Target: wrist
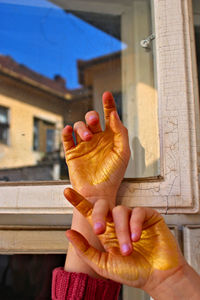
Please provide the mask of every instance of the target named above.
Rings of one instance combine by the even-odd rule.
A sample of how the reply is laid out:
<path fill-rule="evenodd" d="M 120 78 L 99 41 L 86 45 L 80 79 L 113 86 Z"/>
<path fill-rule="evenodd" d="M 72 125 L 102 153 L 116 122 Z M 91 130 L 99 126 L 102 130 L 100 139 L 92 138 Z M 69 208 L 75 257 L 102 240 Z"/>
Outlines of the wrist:
<path fill-rule="evenodd" d="M 116 186 L 115 188 L 106 186 L 106 187 L 100 184 L 99 186 L 90 186 L 86 185 L 80 188 L 76 186 L 72 183 L 72 187 L 80 194 L 84 197 L 90 202 L 94 204 L 94 203 L 100 199 L 102 199 L 106 200 L 110 205 L 112 209 L 114 207 L 116 203 L 116 198 L 118 189 Z"/>
<path fill-rule="evenodd" d="M 74 208 L 72 223 L 71 229 L 73 229 L 81 233 L 88 241 L 92 246 L 101 251 L 105 251 L 101 244 L 98 238 L 94 232 L 91 226 L 85 218 L 75 209 Z M 94 278 L 102 278 L 92 269 L 77 255 L 76 251 L 73 246 L 70 244 L 69 245 L 68 251 L 65 263 L 64 270 L 69 272 L 84 273 Z"/>
<path fill-rule="evenodd" d="M 180 300 L 180 299 L 185 300 L 189 299 L 192 300 L 197 300 L 199 299 L 200 291 L 200 277 L 185 261 L 185 263 L 169 276 L 165 278 L 162 282 L 158 284 L 158 286 L 153 289 L 149 290 L 150 291 L 146 290 L 154 300 L 165 300 L 169 299 Z"/>

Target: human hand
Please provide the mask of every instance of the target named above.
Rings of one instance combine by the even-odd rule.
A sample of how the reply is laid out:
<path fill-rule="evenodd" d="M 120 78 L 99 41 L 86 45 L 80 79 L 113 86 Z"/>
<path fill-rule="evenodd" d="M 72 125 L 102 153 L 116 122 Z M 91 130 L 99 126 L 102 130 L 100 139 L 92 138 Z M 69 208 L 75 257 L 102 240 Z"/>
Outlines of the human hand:
<path fill-rule="evenodd" d="M 66 235 L 75 248 L 78 254 L 84 262 L 88 264 L 93 270 L 101 276 L 132 286 L 141 288 L 150 294 L 152 290 L 162 282 L 180 270 L 185 263 L 184 259 L 173 236 L 159 213 L 152 209 L 148 208 L 136 208 L 132 210 L 126 207 L 118 206 L 113 209 L 112 214 L 109 211 L 109 207 L 106 201 L 102 202 L 100 206 L 98 201 L 93 205 L 78 193 L 71 189 L 65 189 L 64 193 L 66 197 L 71 203 L 88 221 L 93 226 L 95 233 L 100 234 L 98 237 L 106 252 L 102 252 L 89 245 L 87 241 L 81 234 L 76 231 L 72 230 L 67 231 Z"/>
<path fill-rule="evenodd" d="M 74 143 L 72 135 L 73 130 L 71 126 L 66 126 L 63 130 L 63 142 L 66 160 L 69 170 L 70 180 L 74 189 L 86 197 L 90 201 L 94 203 L 99 197 L 102 197 L 109 200 L 113 207 L 115 201 L 117 191 L 122 180 L 130 157 L 130 152 L 127 129 L 123 125 L 118 116 L 114 100 L 112 94 L 108 92 L 104 92 L 102 99 L 103 101 L 104 115 L 106 127 L 105 131 L 102 131 L 98 113 L 93 111 L 88 112 L 85 117 L 87 123 L 81 122 L 76 122 L 74 125 L 74 129 L 77 145 Z"/>

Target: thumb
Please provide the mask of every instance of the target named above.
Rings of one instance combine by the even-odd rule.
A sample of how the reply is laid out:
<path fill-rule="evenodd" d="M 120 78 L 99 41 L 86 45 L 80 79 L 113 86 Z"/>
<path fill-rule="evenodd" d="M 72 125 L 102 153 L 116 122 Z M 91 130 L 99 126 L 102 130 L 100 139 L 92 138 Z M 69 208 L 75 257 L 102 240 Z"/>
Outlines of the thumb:
<path fill-rule="evenodd" d="M 122 133 L 124 125 L 123 127 L 123 125 L 116 110 L 115 110 L 111 112 L 110 115 L 110 125 L 109 123 L 111 130 L 114 131 L 112 132 L 116 134 L 118 133 Z"/>
<path fill-rule="evenodd" d="M 95 248 L 91 246 L 85 238 L 78 232 L 74 230 L 69 230 L 65 233 L 68 239 L 74 247 L 77 253 L 83 260 L 86 263 L 97 273 L 102 276 L 108 278 L 106 270 L 107 261 L 108 257 L 108 253 L 106 252 L 101 252 Z"/>
<path fill-rule="evenodd" d="M 124 126 L 119 117 L 117 112 L 116 111 L 112 111 L 110 115 L 110 127 L 112 131 L 114 134 L 114 150 L 121 156 L 123 156 L 123 159 L 126 163 L 127 166 L 130 156 L 130 149 L 129 144 L 128 131 L 126 127 Z"/>

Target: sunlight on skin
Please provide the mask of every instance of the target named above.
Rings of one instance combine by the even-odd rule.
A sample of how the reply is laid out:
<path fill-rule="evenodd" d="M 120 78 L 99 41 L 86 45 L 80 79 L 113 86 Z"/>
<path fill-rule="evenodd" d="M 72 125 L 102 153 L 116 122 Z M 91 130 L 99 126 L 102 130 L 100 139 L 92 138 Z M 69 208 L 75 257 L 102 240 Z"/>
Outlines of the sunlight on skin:
<path fill-rule="evenodd" d="M 123 178 L 130 156 L 130 151 L 128 141 L 128 132 L 121 122 L 116 111 L 115 103 L 112 94 L 106 91 L 103 95 L 103 99 L 104 115 L 106 127 L 105 131 L 101 131 L 99 120 L 95 126 L 89 123 L 88 127 L 82 122 L 78 122 L 77 126 L 83 136 L 85 135 L 84 141 L 75 131 L 76 135 L 77 145 L 75 145 L 72 136 L 72 129 L 70 126 L 66 126 L 63 131 L 63 143 L 65 151 L 66 162 L 68 166 L 70 178 L 73 188 L 85 196 L 98 195 L 110 197 L 110 195 L 116 196 L 116 193 Z M 95 117 L 95 112 L 93 112 L 93 116 Z M 89 127 L 90 131 L 88 133 L 87 131 Z"/>
<path fill-rule="evenodd" d="M 97 185 L 103 182 L 109 181 L 109 177 L 117 170 L 120 158 L 120 153 L 115 152 L 113 148 L 114 135 L 111 130 L 105 130 L 107 131 L 95 134 L 91 141 L 79 143 L 75 148 L 66 152 L 66 161 L 68 165 L 70 172 L 70 177 L 75 178 L 79 177 L 73 185 L 81 187 L 84 186 L 85 182 L 89 183 L 91 185 Z"/>
<path fill-rule="evenodd" d="M 156 211 L 152 210 L 151 216 L 143 224 L 141 238 L 136 242 L 132 242 L 133 250 L 131 254 L 126 256 L 121 254 L 119 245 L 111 213 L 109 213 L 106 219 L 106 231 L 98 237 L 107 252 L 102 252 L 90 246 L 85 238 L 79 233 L 73 230 L 66 231 L 67 236 L 82 258 L 100 275 L 122 283 L 138 287 L 141 287 L 145 285 L 149 279 L 151 280 L 154 272 L 160 272 L 160 278 L 162 278 L 165 273 L 164 271 L 175 269 L 180 266 L 180 259 L 181 255 L 177 246 L 175 239 L 166 225 L 162 217 Z M 92 226 L 92 215 L 93 205 L 82 196 L 72 189 L 65 189 L 64 195 L 71 203 L 88 221 Z"/>

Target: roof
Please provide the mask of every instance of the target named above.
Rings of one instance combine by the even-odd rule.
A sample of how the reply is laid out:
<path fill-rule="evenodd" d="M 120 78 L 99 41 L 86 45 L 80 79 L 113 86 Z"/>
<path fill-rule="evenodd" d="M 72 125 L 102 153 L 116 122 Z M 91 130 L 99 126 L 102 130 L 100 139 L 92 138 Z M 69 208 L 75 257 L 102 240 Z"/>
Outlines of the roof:
<path fill-rule="evenodd" d="M 59 97 L 65 98 L 65 100 L 71 100 L 75 98 L 79 98 L 79 97 L 84 95 L 88 95 L 88 90 L 83 88 L 72 90 L 67 89 L 66 84 L 66 80 L 59 75 L 55 75 L 53 80 L 36 72 L 32 70 L 26 66 L 22 64 L 17 63 L 12 57 L 8 56 L 0 55 L 0 73 L 2 73 L 19 81 L 21 81 L 34 87 Z"/>
<path fill-rule="evenodd" d="M 108 68 L 108 65 L 111 64 L 112 66 L 113 62 L 117 62 L 119 63 L 121 62 L 120 57 L 121 59 L 121 51 L 117 51 L 119 52 L 116 52 L 102 56 L 93 59 L 87 60 L 78 60 L 77 63 L 78 69 L 79 83 L 85 85 L 87 85 L 87 79 L 85 76 L 85 71 L 98 66 L 101 68 L 102 68 L 103 64 L 105 68 Z M 97 69 L 96 70 L 97 72 Z"/>

